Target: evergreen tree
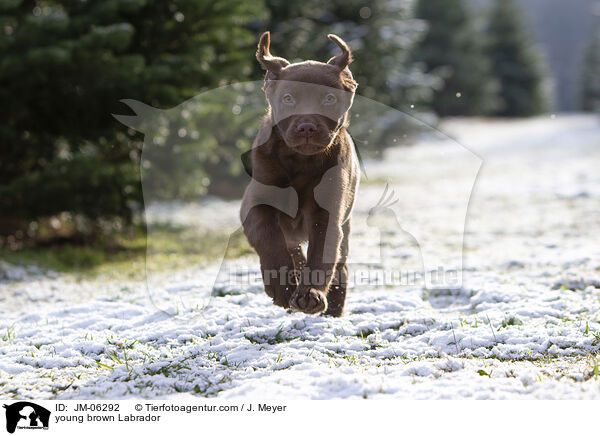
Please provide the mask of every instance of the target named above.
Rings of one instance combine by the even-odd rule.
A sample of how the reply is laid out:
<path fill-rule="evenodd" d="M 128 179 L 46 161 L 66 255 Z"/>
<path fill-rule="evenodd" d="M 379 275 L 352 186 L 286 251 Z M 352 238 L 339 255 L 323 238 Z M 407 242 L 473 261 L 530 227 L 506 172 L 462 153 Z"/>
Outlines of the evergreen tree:
<path fill-rule="evenodd" d="M 495 0 L 489 19 L 489 55 L 493 64 L 493 69 L 500 83 L 500 95 L 502 102 L 495 114 L 503 116 L 529 116 L 541 113 L 547 110 L 547 99 L 543 87 L 543 74 L 540 59 L 530 40 L 526 34 L 519 10 L 512 0 Z"/>
<path fill-rule="evenodd" d="M 585 111 L 600 111 L 600 20 L 598 20 L 595 27 L 595 31 L 591 42 L 588 48 L 584 62 L 581 92 L 581 108 Z"/>
<path fill-rule="evenodd" d="M 443 80 L 442 86 L 435 89 L 432 108 L 441 116 L 470 115 L 481 115 L 488 114 L 497 107 L 497 83 L 493 76 L 490 63 L 486 55 L 482 34 L 478 30 L 474 19 L 462 0 L 418 0 L 415 10 L 415 17 L 427 23 L 427 30 L 413 53 L 413 59 L 425 65 L 425 72 L 440 76 Z"/>
<path fill-rule="evenodd" d="M 87 217 L 88 222 L 117 217 L 129 219 L 136 204 L 141 202 L 138 163 L 141 146 L 141 136 L 119 124 L 110 114 L 128 111 L 118 100 L 125 98 L 137 99 L 156 106 L 169 107 L 180 103 L 203 89 L 217 87 L 227 80 L 244 79 L 252 70 L 255 35 L 243 27 L 250 17 L 264 17 L 263 5 L 241 0 L 180 0 L 176 2 L 157 0 L 48 0 L 42 1 L 0 0 L 0 151 L 0 234 L 29 221 L 67 211 L 73 217 Z"/>

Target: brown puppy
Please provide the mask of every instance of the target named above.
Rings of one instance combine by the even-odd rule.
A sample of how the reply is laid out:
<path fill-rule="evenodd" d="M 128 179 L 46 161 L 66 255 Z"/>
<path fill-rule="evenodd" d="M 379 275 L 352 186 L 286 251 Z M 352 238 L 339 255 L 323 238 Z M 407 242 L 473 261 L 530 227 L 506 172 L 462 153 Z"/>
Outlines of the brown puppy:
<path fill-rule="evenodd" d="M 329 315 L 343 316 L 348 271 L 346 265 L 350 227 L 350 215 L 359 178 L 359 167 L 353 143 L 346 130 L 349 120 L 348 111 L 352 104 L 356 84 L 347 66 L 352 60 L 349 46 L 335 34 L 327 36 L 341 48 L 342 54 L 334 57 L 326 63 L 308 61 L 292 64 L 282 58 L 272 56 L 269 51 L 270 33 L 266 32 L 261 36 L 256 57 L 266 71 L 264 88 L 269 106 L 269 111 L 262 124 L 251 151 L 252 180 L 245 193 L 242 203 L 241 216 L 245 235 L 260 257 L 262 275 L 266 292 L 277 305 L 310 314 L 324 312 Z M 301 244 L 308 241 L 308 256 L 304 254 Z"/>

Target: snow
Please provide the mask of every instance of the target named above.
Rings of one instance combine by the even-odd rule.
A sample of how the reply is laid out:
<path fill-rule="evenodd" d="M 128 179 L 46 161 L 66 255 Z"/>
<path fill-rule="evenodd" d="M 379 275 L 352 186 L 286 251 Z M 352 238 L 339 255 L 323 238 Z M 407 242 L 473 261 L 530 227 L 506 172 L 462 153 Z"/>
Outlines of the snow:
<path fill-rule="evenodd" d="M 0 262 L 0 395 L 4 398 L 175 398 L 192 394 L 227 399 L 246 397 L 269 399 L 421 398 L 431 399 L 600 398 L 596 361 L 600 343 L 600 171 L 600 120 L 592 116 L 562 115 L 524 120 L 447 120 L 439 127 L 484 160 L 470 201 L 465 229 L 463 285 L 453 289 L 425 289 L 417 283 L 400 286 L 353 284 L 349 290 L 346 316 L 340 319 L 289 313 L 272 305 L 260 286 L 226 290 L 214 297 L 209 286 L 198 285 L 192 278 L 215 273 L 220 264 L 162 273 L 150 298 L 145 283 L 116 281 L 101 277 L 89 279 Z M 463 183 L 464 173 L 457 159 L 438 159 L 447 142 L 430 140 L 416 147 L 390 149 L 382 162 L 368 162 L 370 182 L 363 184 L 355 212 L 351 257 L 376 248 L 363 219 L 378 199 L 385 180 L 406 197 L 397 211 L 403 223 L 426 205 L 428 191 L 437 181 L 431 178 L 443 167 L 445 183 Z M 431 215 L 425 243 L 440 257 L 453 256 L 445 239 L 445 217 L 458 207 L 452 196 Z M 406 247 L 406 233 L 400 228 L 388 235 L 385 259 L 401 260 L 408 271 L 419 268 L 418 254 Z M 212 207 L 237 213 L 238 203 L 212 199 L 206 205 L 178 207 L 176 220 L 184 223 L 187 215 L 209 214 Z M 157 220 L 168 218 L 168 210 L 156 207 Z M 256 258 L 248 257 L 248 264 L 256 271 Z"/>

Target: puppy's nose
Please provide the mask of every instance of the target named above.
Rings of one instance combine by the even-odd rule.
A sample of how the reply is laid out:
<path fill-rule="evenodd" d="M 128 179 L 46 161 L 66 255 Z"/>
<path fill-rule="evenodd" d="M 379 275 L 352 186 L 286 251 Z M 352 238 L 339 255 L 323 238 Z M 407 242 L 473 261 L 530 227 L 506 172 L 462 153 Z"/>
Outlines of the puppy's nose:
<path fill-rule="evenodd" d="M 313 136 L 316 131 L 317 131 L 317 125 L 311 122 L 303 122 L 298 125 L 296 129 L 298 133 L 302 136 L 309 137 Z"/>

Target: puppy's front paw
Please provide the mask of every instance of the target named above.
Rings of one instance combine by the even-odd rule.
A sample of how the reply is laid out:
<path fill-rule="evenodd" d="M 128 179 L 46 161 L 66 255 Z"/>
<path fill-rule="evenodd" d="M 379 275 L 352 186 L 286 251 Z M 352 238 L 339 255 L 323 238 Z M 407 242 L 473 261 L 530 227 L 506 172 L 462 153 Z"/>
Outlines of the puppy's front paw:
<path fill-rule="evenodd" d="M 300 311 L 309 314 L 316 314 L 327 310 L 327 300 L 326 295 L 322 292 L 312 288 L 309 289 L 297 290 L 290 299 L 290 308 L 296 311 Z"/>

